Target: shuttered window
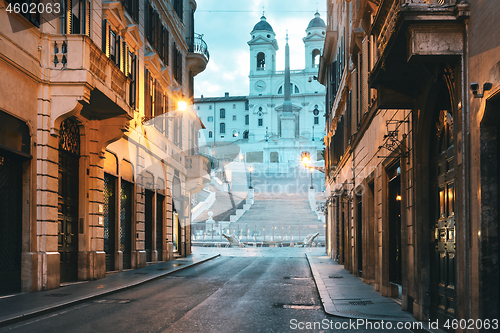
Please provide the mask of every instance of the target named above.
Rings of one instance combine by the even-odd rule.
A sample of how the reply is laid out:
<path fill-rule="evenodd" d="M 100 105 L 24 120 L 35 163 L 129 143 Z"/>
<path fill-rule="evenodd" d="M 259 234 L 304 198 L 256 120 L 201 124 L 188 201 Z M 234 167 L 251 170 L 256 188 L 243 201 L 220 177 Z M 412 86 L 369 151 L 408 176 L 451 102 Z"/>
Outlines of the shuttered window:
<path fill-rule="evenodd" d="M 62 20 L 61 29 L 62 34 L 81 34 L 86 35 L 90 37 L 91 29 L 91 17 L 92 9 L 91 5 L 92 1 L 90 0 L 62 0 L 61 3 Z"/>

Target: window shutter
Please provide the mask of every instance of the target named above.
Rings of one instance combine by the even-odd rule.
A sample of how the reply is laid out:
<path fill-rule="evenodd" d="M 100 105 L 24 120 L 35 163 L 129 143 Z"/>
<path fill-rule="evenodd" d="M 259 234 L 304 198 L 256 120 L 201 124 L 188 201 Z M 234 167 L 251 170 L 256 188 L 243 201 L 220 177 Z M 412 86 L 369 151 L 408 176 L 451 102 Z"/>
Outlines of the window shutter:
<path fill-rule="evenodd" d="M 352 117 L 351 122 L 352 120 L 352 134 L 355 134 L 357 131 L 357 127 L 358 121 L 357 116 L 358 112 L 357 108 L 358 92 L 357 87 L 358 85 L 357 80 L 358 74 L 357 69 L 354 69 L 351 74 L 352 98 L 351 106 L 351 110 L 348 110 L 348 112 L 351 112 Z"/>
<path fill-rule="evenodd" d="M 85 29 L 84 34 L 86 34 L 89 38 L 91 35 L 91 14 L 92 10 L 91 5 L 91 0 L 85 0 Z"/>
<path fill-rule="evenodd" d="M 109 25 L 107 21 L 108 20 L 103 20 L 102 27 L 103 34 L 102 39 L 102 51 L 103 51 L 109 59 L 110 56 L 110 33 Z"/>
<path fill-rule="evenodd" d="M 361 79 L 362 81 L 360 85 L 361 91 L 361 95 L 362 115 L 368 112 L 369 98 L 368 75 L 369 67 L 368 69 L 369 61 L 368 57 L 369 49 L 369 38 L 367 35 L 362 42 L 362 70 Z"/>
<path fill-rule="evenodd" d="M 67 34 L 71 34 L 72 32 L 72 0 L 67 0 L 66 15 L 66 32 Z"/>
<path fill-rule="evenodd" d="M 146 118 L 150 117 L 150 110 L 151 106 L 150 95 L 149 87 L 150 89 L 150 75 L 148 70 L 146 68 L 145 71 L 145 110 L 144 114 Z"/>
<path fill-rule="evenodd" d="M 165 59 L 165 63 L 168 67 L 169 63 L 169 32 L 166 28 L 166 32 L 164 36 L 165 37 L 164 48 Z"/>

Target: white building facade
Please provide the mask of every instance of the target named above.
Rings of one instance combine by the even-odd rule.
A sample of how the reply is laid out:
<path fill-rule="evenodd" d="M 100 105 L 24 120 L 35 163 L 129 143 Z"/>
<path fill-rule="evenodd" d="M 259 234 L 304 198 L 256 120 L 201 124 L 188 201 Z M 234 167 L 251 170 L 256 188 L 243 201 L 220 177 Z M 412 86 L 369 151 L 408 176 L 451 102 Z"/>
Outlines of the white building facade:
<path fill-rule="evenodd" d="M 322 160 L 323 142 L 325 123 L 324 113 L 325 109 L 325 87 L 317 82 L 319 59 L 323 49 L 326 25 L 317 12 L 306 28 L 306 35 L 303 39 L 305 56 L 305 68 L 297 70 L 290 70 L 288 65 L 284 71 L 276 71 L 276 54 L 278 46 L 273 29 L 263 15 L 251 32 L 251 39 L 248 43 L 250 50 L 249 96 L 232 97 L 227 92 L 224 97 L 202 98 L 194 100 L 195 107 L 206 128 L 200 139 L 200 145 L 204 139 L 210 147 L 220 142 L 230 142 L 238 144 L 246 162 L 265 163 L 280 163 L 284 166 L 291 162 L 295 163 L 299 161 L 302 152 L 309 152 L 312 160 Z M 291 111 L 283 113 L 286 92 L 285 81 L 287 69 L 289 73 Z M 285 136 L 284 121 L 287 123 L 286 128 L 290 129 Z"/>

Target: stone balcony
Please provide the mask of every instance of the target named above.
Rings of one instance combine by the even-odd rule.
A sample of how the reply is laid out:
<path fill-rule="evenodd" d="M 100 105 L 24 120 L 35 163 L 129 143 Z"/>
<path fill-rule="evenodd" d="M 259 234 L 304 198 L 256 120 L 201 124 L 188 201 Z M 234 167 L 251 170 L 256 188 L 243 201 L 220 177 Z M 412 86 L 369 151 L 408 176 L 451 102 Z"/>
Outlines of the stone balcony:
<path fill-rule="evenodd" d="M 203 39 L 203 35 L 195 34 L 194 37 L 189 37 L 185 39 L 188 45 L 188 49 L 187 62 L 188 66 L 193 72 L 193 77 L 200 73 L 204 71 L 207 65 L 210 58 L 208 48 L 206 43 Z"/>
<path fill-rule="evenodd" d="M 373 36 L 374 50 L 373 67 L 369 76 L 369 83 L 372 88 L 377 88 L 379 97 L 379 107 L 396 108 L 402 108 L 411 107 L 411 99 L 415 83 L 420 79 L 424 72 L 421 67 L 421 62 L 438 61 L 460 57 L 463 51 L 463 33 L 462 18 L 469 16 L 469 7 L 458 0 L 383 0 L 378 7 L 377 12 L 369 33 Z"/>
<path fill-rule="evenodd" d="M 82 114 L 89 119 L 105 119 L 123 115 L 133 118 L 133 109 L 128 105 L 130 80 L 120 69 L 87 35 L 46 35 L 47 50 L 45 54 L 45 67 L 49 69 L 48 78 L 52 87 L 52 95 L 56 98 L 75 98 L 83 107 Z"/>

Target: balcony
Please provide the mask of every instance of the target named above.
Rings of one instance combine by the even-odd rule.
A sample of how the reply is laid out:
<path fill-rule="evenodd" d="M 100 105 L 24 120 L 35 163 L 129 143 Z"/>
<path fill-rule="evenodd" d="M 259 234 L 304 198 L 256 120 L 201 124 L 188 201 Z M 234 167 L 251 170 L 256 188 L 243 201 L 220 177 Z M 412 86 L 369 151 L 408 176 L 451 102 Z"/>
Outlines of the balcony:
<path fill-rule="evenodd" d="M 52 85 L 52 94 L 57 98 L 73 98 L 77 95 L 77 100 L 83 105 L 82 114 L 90 119 L 105 119 L 123 115 L 133 119 L 133 111 L 127 102 L 130 81 L 112 60 L 108 58 L 90 38 L 84 35 L 47 35 L 47 49 L 44 54 L 45 66 L 49 70 L 48 79 Z"/>
<path fill-rule="evenodd" d="M 461 56 L 463 49 L 463 33 L 462 18 L 468 16 L 468 5 L 461 4 L 459 0 L 383 0 L 378 7 L 376 15 L 369 34 L 373 35 L 375 49 L 373 63 L 375 64 L 371 71 L 369 79 L 370 87 L 379 89 L 379 99 L 391 95 L 392 100 L 398 99 L 406 102 L 414 89 L 414 85 L 422 76 L 424 72 L 421 67 L 421 61 L 440 61 Z M 395 103 L 382 103 L 379 107 L 409 107 L 410 105 Z"/>
<path fill-rule="evenodd" d="M 194 37 L 187 37 L 186 41 L 188 45 L 188 51 L 187 60 L 188 68 L 193 71 L 193 77 L 200 73 L 204 71 L 208 63 L 209 59 L 209 53 L 208 48 L 206 42 L 202 39 L 203 35 L 194 33 Z"/>

